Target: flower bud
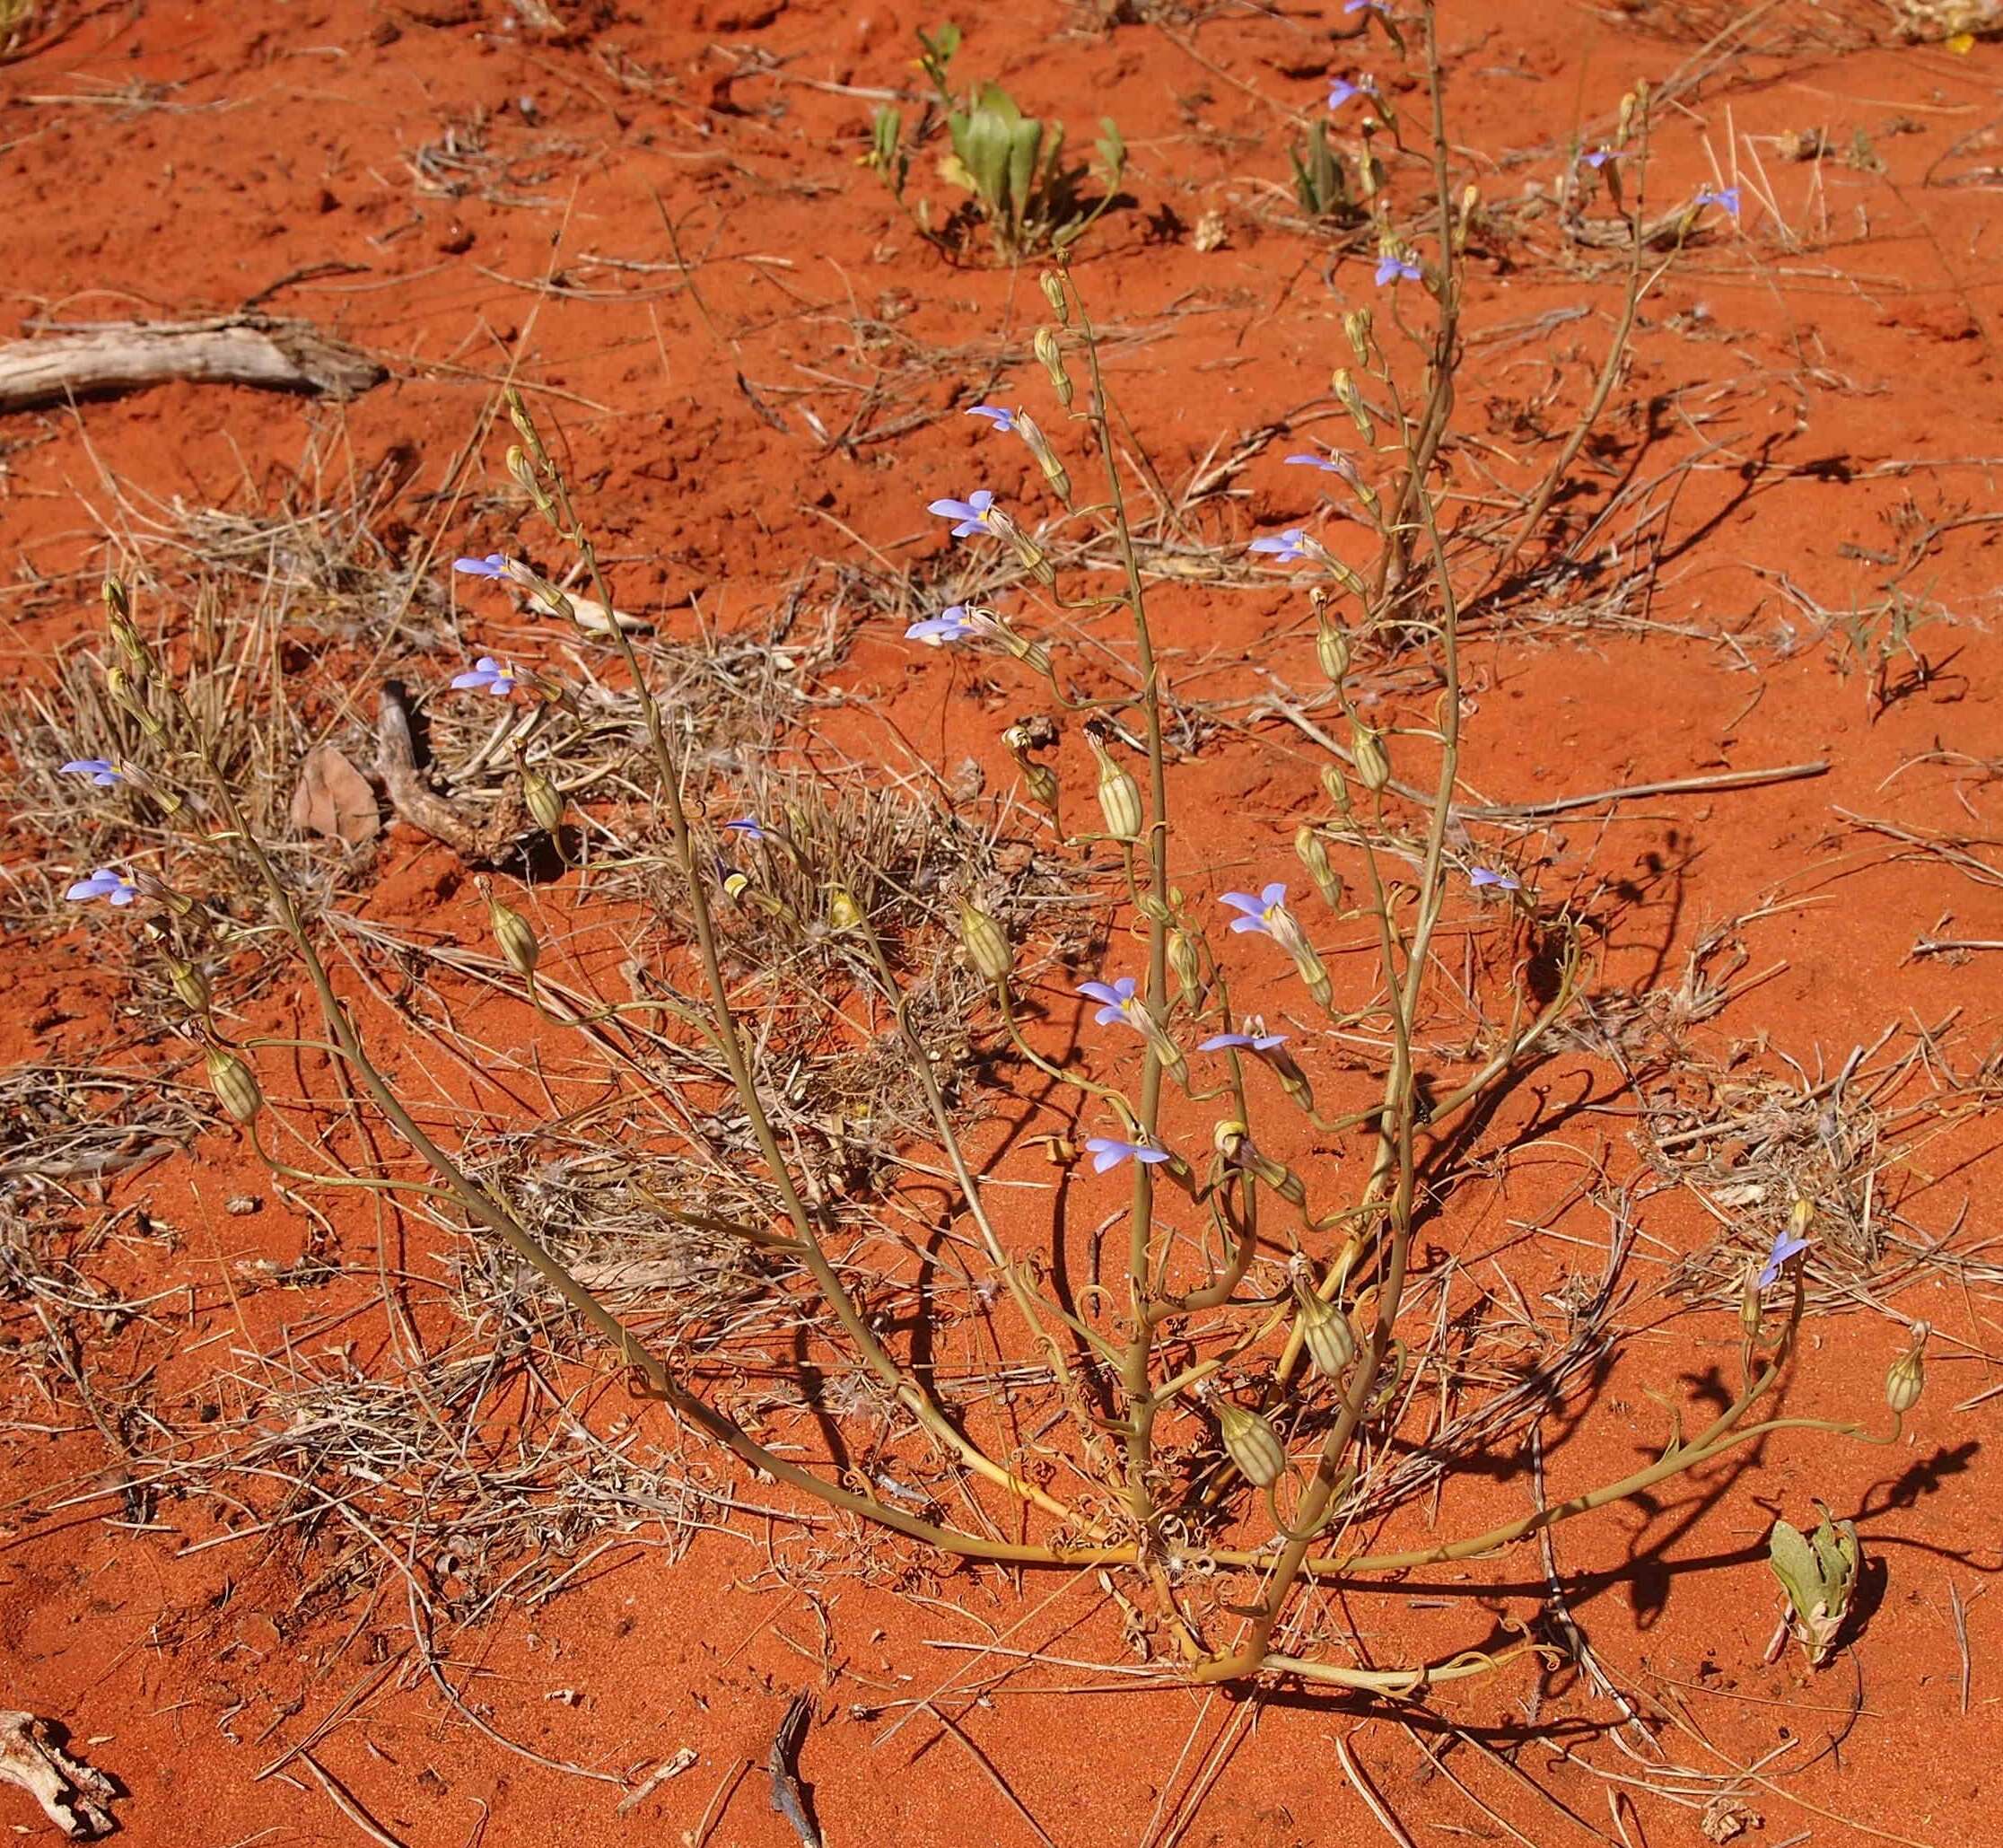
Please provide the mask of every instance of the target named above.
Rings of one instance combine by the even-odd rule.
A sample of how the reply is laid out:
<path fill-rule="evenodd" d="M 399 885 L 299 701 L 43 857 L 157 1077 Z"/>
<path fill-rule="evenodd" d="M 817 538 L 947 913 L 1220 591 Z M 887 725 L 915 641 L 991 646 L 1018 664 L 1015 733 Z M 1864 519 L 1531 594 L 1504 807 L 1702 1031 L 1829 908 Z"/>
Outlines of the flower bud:
<path fill-rule="evenodd" d="M 1293 1170 L 1263 1153 L 1252 1140 L 1247 1127 L 1242 1121 L 1228 1120 L 1219 1123 L 1213 1133 L 1213 1144 L 1227 1164 L 1252 1176 L 1299 1209 L 1306 1210 L 1306 1186 Z"/>
<path fill-rule="evenodd" d="M 837 885 L 830 888 L 827 908 L 827 922 L 830 928 L 837 933 L 849 933 L 862 930 L 865 915 L 856 899 L 845 887 Z"/>
<path fill-rule="evenodd" d="M 1930 1326 L 1922 1320 L 1912 1325 L 1912 1342 L 1909 1351 L 1893 1363 L 1886 1376 L 1885 1389 L 1887 1403 L 1895 1414 L 1903 1414 L 1920 1401 L 1924 1387 L 1923 1350 L 1930 1331 Z"/>
<path fill-rule="evenodd" d="M 1331 865 L 1323 836 L 1312 827 L 1303 823 L 1297 829 L 1294 840 L 1297 854 L 1324 901 L 1333 911 L 1342 911 L 1344 896 L 1343 881 Z"/>
<path fill-rule="evenodd" d="M 1352 723 L 1351 754 L 1353 766 L 1360 779 L 1373 794 L 1382 793 L 1390 781 L 1390 766 L 1378 733 L 1359 721 Z"/>
<path fill-rule="evenodd" d="M 156 663 L 139 636 L 132 619 L 128 595 L 122 582 L 116 578 L 106 578 L 102 587 L 108 626 L 121 653 L 125 656 L 133 675 L 142 681 L 155 671 Z"/>
<path fill-rule="evenodd" d="M 1194 938 L 1185 931 L 1176 928 L 1168 938 L 1167 950 L 1169 965 L 1176 977 L 1182 999 L 1193 1008 L 1201 1008 L 1207 989 L 1203 980 L 1200 957 Z"/>
<path fill-rule="evenodd" d="M 1046 479 L 1059 496 L 1068 504 L 1071 498 L 1071 485 L 1068 474 L 1051 449 L 1047 440 L 1028 413 L 1017 412 L 1013 425 L 1035 458 Z"/>
<path fill-rule="evenodd" d="M 1321 773 L 1322 783 L 1332 802 L 1339 813 L 1347 816 L 1351 807 L 1347 780 L 1340 762 L 1325 766 Z"/>
<path fill-rule="evenodd" d="M 1277 1482 L 1286 1467 L 1286 1452 L 1277 1434 L 1265 1418 L 1229 1402 L 1220 1400 L 1217 1406 L 1220 1431 L 1227 1455 L 1246 1478 L 1256 1487 L 1266 1488 Z"/>
<path fill-rule="evenodd" d="M 1456 252 L 1465 250 L 1474 212 L 1479 203 L 1480 196 L 1478 186 L 1471 182 L 1465 187 L 1460 197 L 1458 213 L 1453 225 L 1451 241 Z"/>
<path fill-rule="evenodd" d="M 1367 442 L 1375 444 L 1374 424 L 1348 368 L 1338 368 L 1334 375 L 1332 384 L 1334 394 L 1345 408 Z"/>
<path fill-rule="evenodd" d="M 504 388 L 504 397 L 511 422 L 538 468 L 546 472 L 552 471 L 549 459 L 519 389 L 512 384 Z"/>
<path fill-rule="evenodd" d="M 1298 1322 L 1303 1343 L 1316 1371 L 1329 1379 L 1337 1379 L 1354 1359 L 1357 1346 L 1348 1317 L 1311 1288 L 1297 1283 Z"/>
<path fill-rule="evenodd" d="M 210 1047 L 205 1056 L 210 1084 L 227 1114 L 239 1124 L 249 1124 L 264 1106 L 261 1092 L 250 1068 L 237 1055 L 219 1047 Z"/>
<path fill-rule="evenodd" d="M 554 836 L 560 832 L 565 810 L 564 798 L 552 780 L 539 769 L 526 766 L 521 773 L 523 797 L 530 815 L 546 834 Z"/>
<path fill-rule="evenodd" d="M 1789 1238 L 1798 1239 L 1805 1236 L 1814 1218 L 1815 1208 L 1813 1201 L 1806 1196 L 1797 1196 L 1791 1204 L 1788 1227 Z"/>
<path fill-rule="evenodd" d="M 1046 326 L 1038 328 L 1033 341 L 1034 353 L 1048 375 L 1061 406 L 1068 410 L 1073 399 L 1073 387 L 1064 365 L 1063 355 L 1055 330 Z"/>
<path fill-rule="evenodd" d="M 969 965 L 986 980 L 999 984 L 1006 981 L 1013 969 L 1013 952 L 1006 933 L 996 920 L 970 902 L 963 902 L 960 908 L 961 938 Z"/>
<path fill-rule="evenodd" d="M 1058 322 L 1062 325 L 1068 325 L 1070 317 L 1068 297 L 1063 278 L 1058 272 L 1046 268 L 1039 275 L 1039 285 Z"/>
<path fill-rule="evenodd" d="M 170 983 L 174 994 L 192 1012 L 199 1015 L 207 1013 L 212 1001 L 211 985 L 205 973 L 197 966 L 177 958 L 170 958 L 168 968 Z"/>
<path fill-rule="evenodd" d="M 734 902 L 742 903 L 751 889 L 752 883 L 748 876 L 741 871 L 733 871 L 722 880 L 722 889 L 726 896 Z"/>
<path fill-rule="evenodd" d="M 1025 788 L 1031 798 L 1049 814 L 1054 825 L 1058 821 L 1060 785 L 1055 775 L 1046 765 L 1025 760 L 1020 766 Z"/>
<path fill-rule="evenodd" d="M 1749 1340 L 1757 1340 L 1762 1325 L 1762 1309 L 1760 1280 L 1762 1266 L 1758 1258 L 1749 1259 L 1744 1273 L 1739 1304 L 1739 1316 L 1742 1330 Z"/>
<path fill-rule="evenodd" d="M 521 915 L 489 893 L 487 898 L 490 924 L 502 953 L 509 967 L 526 979 L 532 977 L 539 958 L 539 942 L 532 928 Z"/>
<path fill-rule="evenodd" d="M 541 480 L 529 459 L 519 446 L 511 445 L 505 454 L 505 466 L 508 472 L 543 516 L 554 524 L 558 521 L 555 504 Z"/>
<path fill-rule="evenodd" d="M 1372 316 L 1369 308 L 1362 308 L 1344 312 L 1343 318 L 1343 328 L 1358 363 L 1368 364 L 1372 328 Z"/>

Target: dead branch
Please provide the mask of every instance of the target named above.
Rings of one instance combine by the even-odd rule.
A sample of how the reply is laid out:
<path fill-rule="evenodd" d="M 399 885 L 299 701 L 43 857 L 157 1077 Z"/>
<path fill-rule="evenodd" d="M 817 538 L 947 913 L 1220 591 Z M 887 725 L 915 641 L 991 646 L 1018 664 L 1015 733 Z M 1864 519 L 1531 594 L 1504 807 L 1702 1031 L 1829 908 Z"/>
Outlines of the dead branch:
<path fill-rule="evenodd" d="M 339 399 L 353 398 L 384 380 L 386 370 L 367 355 L 302 322 L 243 315 L 172 323 L 109 323 L 0 345 L 0 413 L 66 402 L 75 398 L 130 390 L 172 381 L 237 384 L 312 393 Z"/>

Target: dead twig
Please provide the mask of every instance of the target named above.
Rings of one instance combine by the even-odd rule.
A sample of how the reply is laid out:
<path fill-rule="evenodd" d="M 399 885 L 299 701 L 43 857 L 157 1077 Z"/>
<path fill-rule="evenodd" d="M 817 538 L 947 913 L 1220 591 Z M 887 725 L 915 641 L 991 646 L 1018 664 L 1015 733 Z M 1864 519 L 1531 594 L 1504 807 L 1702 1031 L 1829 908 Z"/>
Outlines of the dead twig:
<path fill-rule="evenodd" d="M 309 392 L 338 399 L 352 399 L 385 379 L 387 370 L 365 355 L 304 323 L 251 315 L 171 323 L 114 323 L 0 345 L 0 413 L 67 402 L 78 397 L 129 390 L 172 381 L 225 383 Z"/>

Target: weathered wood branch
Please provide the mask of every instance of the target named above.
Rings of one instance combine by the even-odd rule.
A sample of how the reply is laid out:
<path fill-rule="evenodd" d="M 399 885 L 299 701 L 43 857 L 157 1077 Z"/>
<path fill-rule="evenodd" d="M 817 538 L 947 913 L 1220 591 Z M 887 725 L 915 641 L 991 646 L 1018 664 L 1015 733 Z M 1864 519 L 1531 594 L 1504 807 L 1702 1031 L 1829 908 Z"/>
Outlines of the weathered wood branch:
<path fill-rule="evenodd" d="M 0 345 L 0 414 L 174 381 L 234 384 L 307 392 L 345 400 L 382 381 L 387 371 L 363 353 L 304 323 L 248 314 L 181 322 L 108 323 L 80 331 L 65 331 Z"/>

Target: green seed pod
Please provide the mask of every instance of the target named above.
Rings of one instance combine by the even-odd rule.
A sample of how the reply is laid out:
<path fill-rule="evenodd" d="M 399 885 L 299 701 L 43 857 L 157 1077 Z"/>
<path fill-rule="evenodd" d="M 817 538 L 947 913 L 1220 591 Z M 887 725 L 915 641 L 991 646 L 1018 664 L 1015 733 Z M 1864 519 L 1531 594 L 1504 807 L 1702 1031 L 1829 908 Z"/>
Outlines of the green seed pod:
<path fill-rule="evenodd" d="M 1055 774 L 1045 765 L 1024 760 L 1020 766 L 1025 788 L 1032 799 L 1047 812 L 1054 824 L 1058 822 L 1060 786 Z"/>
<path fill-rule="evenodd" d="M 1299 1331 L 1313 1364 L 1325 1378 L 1337 1379 L 1355 1358 L 1356 1344 L 1348 1317 L 1310 1288 L 1296 1283 Z"/>
<path fill-rule="evenodd" d="M 1062 325 L 1068 325 L 1070 317 L 1068 298 L 1063 278 L 1058 272 L 1046 268 L 1039 275 L 1039 285 L 1058 322 Z"/>
<path fill-rule="evenodd" d="M 1193 1008 L 1200 1007 L 1205 994 L 1205 986 L 1202 978 L 1201 960 L 1195 941 L 1186 931 L 1176 929 L 1168 937 L 1167 950 L 1169 965 L 1176 977 L 1182 999 Z"/>
<path fill-rule="evenodd" d="M 1368 363 L 1372 329 L 1372 315 L 1368 307 L 1346 311 L 1342 319 L 1344 331 L 1359 365 Z"/>
<path fill-rule="evenodd" d="M 742 903 L 751 891 L 752 883 L 748 876 L 740 871 L 733 871 L 722 880 L 722 888 L 726 896 L 734 902 Z"/>
<path fill-rule="evenodd" d="M 1333 686 L 1340 687 L 1346 676 L 1351 664 L 1351 644 L 1346 629 L 1325 612 L 1317 626 L 1316 649 L 1318 661 L 1325 674 Z"/>
<path fill-rule="evenodd" d="M 1019 411 L 1015 416 L 1014 427 L 1036 460 L 1044 475 L 1059 496 L 1068 504 L 1071 496 L 1070 478 L 1040 429 L 1027 413 Z"/>
<path fill-rule="evenodd" d="M 511 968 L 525 978 L 532 977 L 539 958 L 539 943 L 534 931 L 521 915 L 489 893 L 487 897 L 490 924 L 503 958 Z"/>
<path fill-rule="evenodd" d="M 1920 1402 L 1924 1388 L 1923 1350 L 1931 1328 L 1924 1321 L 1912 1324 L 1912 1344 L 1908 1352 L 1893 1363 L 1886 1376 L 1885 1393 L 1888 1405 L 1894 1413 L 1903 1414 Z"/>
<path fill-rule="evenodd" d="M 532 462 L 519 446 L 511 445 L 505 454 L 505 465 L 508 472 L 543 516 L 556 524 L 557 515 L 555 502 L 544 486 Z"/>
<path fill-rule="evenodd" d="M 1297 854 L 1324 901 L 1333 911 L 1342 911 L 1344 896 L 1343 882 L 1330 863 L 1325 840 L 1311 825 L 1302 824 L 1297 828 L 1294 843 Z"/>
<path fill-rule="evenodd" d="M 170 983 L 176 996 L 195 1014 L 206 1014 L 213 1000 L 211 985 L 204 972 L 196 965 L 171 957 L 168 966 Z"/>
<path fill-rule="evenodd" d="M 1286 1467 L 1286 1452 L 1277 1434 L 1265 1418 L 1227 1401 L 1220 1401 L 1217 1407 L 1220 1429 L 1225 1450 L 1235 1466 L 1255 1487 L 1266 1488 L 1277 1482 Z"/>
<path fill-rule="evenodd" d="M 206 1055 L 206 1064 L 212 1088 L 228 1115 L 239 1124 L 249 1124 L 264 1106 L 261 1092 L 250 1068 L 237 1055 L 219 1047 L 210 1047 Z"/>
<path fill-rule="evenodd" d="M 861 929 L 864 921 L 864 915 L 858 903 L 846 888 L 838 885 L 830 889 L 827 911 L 827 921 L 831 929 L 843 933 L 853 932 Z"/>
<path fill-rule="evenodd" d="M 1131 844 L 1140 839 L 1145 818 L 1138 783 L 1112 756 L 1108 749 L 1095 733 L 1088 730 L 1087 740 L 1098 762 L 1098 797 L 1110 837 Z"/>
<path fill-rule="evenodd" d="M 1360 779 L 1372 793 L 1381 793 L 1390 781 L 1390 766 L 1378 733 L 1359 721 L 1352 723 L 1351 751 L 1353 766 Z"/>
<path fill-rule="evenodd" d="M 531 816 L 546 834 L 554 836 L 560 832 L 565 810 L 565 800 L 552 780 L 538 768 L 527 767 L 522 772 L 522 786 L 524 800 Z"/>
<path fill-rule="evenodd" d="M 1013 952 L 1006 933 L 995 919 L 971 903 L 963 902 L 960 908 L 961 938 L 969 965 L 986 980 L 999 984 L 1006 981 L 1013 969 Z"/>
<path fill-rule="evenodd" d="M 1036 357 L 1046 372 L 1061 406 L 1068 410 L 1073 399 L 1073 387 L 1064 365 L 1062 351 L 1055 330 L 1046 326 L 1039 328 L 1033 339 L 1033 347 Z"/>
<path fill-rule="evenodd" d="M 1348 816 L 1351 807 L 1346 775 L 1338 762 L 1325 766 L 1321 773 L 1321 779 L 1332 802 L 1339 813 Z"/>

